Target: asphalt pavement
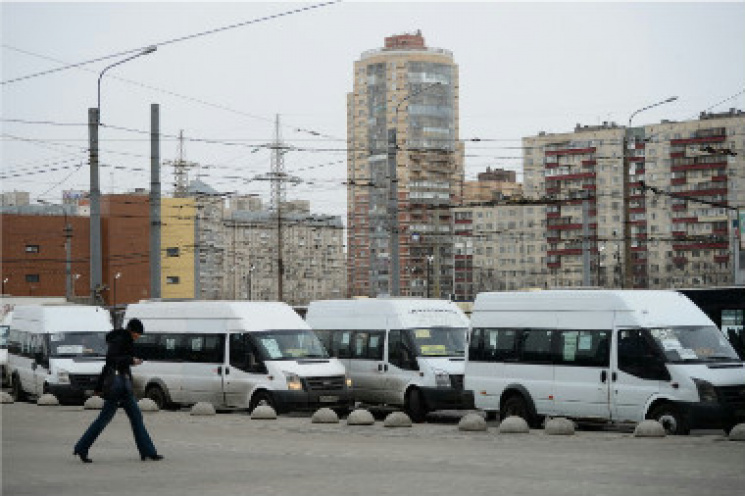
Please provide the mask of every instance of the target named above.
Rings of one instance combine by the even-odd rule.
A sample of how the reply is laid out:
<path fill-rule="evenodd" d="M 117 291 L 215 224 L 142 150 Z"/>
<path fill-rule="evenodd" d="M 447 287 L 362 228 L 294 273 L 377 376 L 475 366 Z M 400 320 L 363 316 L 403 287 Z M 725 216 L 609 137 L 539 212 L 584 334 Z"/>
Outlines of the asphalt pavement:
<path fill-rule="evenodd" d="M 244 413 L 222 413 L 215 416 L 193 416 L 187 411 L 145 413 L 145 423 L 164 461 L 140 462 L 126 415 L 121 410 L 90 451 L 94 464 L 84 464 L 72 455 L 72 446 L 99 412 L 76 406 L 39 406 L 29 403 L 2 404 L 2 495 L 10 496 L 238 495 L 398 495 L 547 495 L 700 496 L 741 495 L 745 489 L 745 442 L 728 441 L 723 432 L 707 431 L 684 437 L 636 438 L 629 431 L 578 431 L 574 436 L 549 436 L 539 429 L 526 434 L 497 434 L 496 423 L 490 423 L 487 432 L 462 432 L 454 421 L 435 421 L 404 428 L 386 428 L 381 420 L 370 426 L 350 426 L 343 420 L 338 424 L 313 424 L 307 415 L 280 416 L 277 420 L 253 420 Z"/>

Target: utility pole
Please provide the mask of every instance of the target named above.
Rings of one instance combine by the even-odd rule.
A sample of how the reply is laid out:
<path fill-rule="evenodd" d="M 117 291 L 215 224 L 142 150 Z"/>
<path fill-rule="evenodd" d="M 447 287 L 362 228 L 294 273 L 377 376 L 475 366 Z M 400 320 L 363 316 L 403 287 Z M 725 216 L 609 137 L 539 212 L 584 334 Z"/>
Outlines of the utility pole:
<path fill-rule="evenodd" d="M 89 108 L 88 113 L 90 189 L 89 197 L 90 203 L 90 292 L 91 304 L 98 304 L 99 289 L 102 285 L 102 259 L 101 236 L 100 198 L 101 194 L 99 178 L 99 142 L 98 138 L 99 122 L 99 108 Z"/>
<path fill-rule="evenodd" d="M 150 200 L 150 218 L 151 222 L 150 235 L 150 294 L 151 298 L 161 298 L 161 262 L 160 258 L 161 246 L 161 218 L 160 214 L 161 194 L 160 171 L 160 141 L 159 118 L 159 104 L 151 104 L 151 177 Z"/>
<path fill-rule="evenodd" d="M 587 287 L 591 286 L 590 248 L 589 215 L 589 200 L 586 196 L 582 203 L 583 224 L 582 235 L 582 250 L 583 272 L 583 286 Z"/>

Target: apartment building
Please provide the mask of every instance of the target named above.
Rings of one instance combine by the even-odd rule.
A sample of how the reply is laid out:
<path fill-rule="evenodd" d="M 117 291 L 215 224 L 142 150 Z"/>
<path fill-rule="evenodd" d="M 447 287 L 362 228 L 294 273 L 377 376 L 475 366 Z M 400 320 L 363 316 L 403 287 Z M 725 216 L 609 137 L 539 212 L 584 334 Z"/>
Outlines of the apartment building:
<path fill-rule="evenodd" d="M 397 286 L 401 295 L 422 296 L 444 296 L 452 292 L 453 245 L 451 208 L 460 201 L 463 176 L 463 146 L 459 141 L 458 68 L 450 51 L 427 47 L 421 32 L 387 37 L 383 48 L 366 51 L 354 65 L 354 89 L 347 97 L 348 123 L 348 287 L 351 296 L 374 296 L 394 293 Z M 437 283 L 436 292 L 427 286 L 427 276 L 435 272 L 429 277 Z"/>
<path fill-rule="evenodd" d="M 745 205 L 745 166 L 743 162 L 745 112 L 734 110 L 717 114 L 702 113 L 698 119 L 680 122 L 668 121 L 627 129 L 608 122 L 598 126 L 577 126 L 573 133 L 541 134 L 523 139 L 524 152 L 525 196 L 546 202 L 547 280 L 554 285 L 650 288 L 691 287 L 733 284 L 735 280 L 735 207 Z M 624 199 L 624 163 L 629 171 L 628 199 Z M 627 218 L 629 229 L 623 230 Z M 583 250 L 585 239 L 589 246 Z"/>

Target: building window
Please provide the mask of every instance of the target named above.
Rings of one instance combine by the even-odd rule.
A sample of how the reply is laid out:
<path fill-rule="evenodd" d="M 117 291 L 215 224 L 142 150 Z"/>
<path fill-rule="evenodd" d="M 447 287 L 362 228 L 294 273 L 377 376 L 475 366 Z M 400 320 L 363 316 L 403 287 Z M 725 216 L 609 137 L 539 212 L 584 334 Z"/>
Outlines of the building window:
<path fill-rule="evenodd" d="M 166 253 L 168 257 L 179 257 L 180 255 L 180 251 L 179 247 L 169 247 L 166 249 Z"/>
<path fill-rule="evenodd" d="M 26 274 L 25 277 L 25 281 L 29 283 L 38 283 L 40 282 L 40 278 L 39 274 Z"/>
<path fill-rule="evenodd" d="M 40 251 L 40 246 L 38 245 L 26 245 L 25 248 L 25 252 L 28 253 L 39 253 Z"/>
<path fill-rule="evenodd" d="M 179 284 L 180 282 L 180 277 L 178 276 L 167 276 L 166 279 L 166 283 L 169 284 Z"/>

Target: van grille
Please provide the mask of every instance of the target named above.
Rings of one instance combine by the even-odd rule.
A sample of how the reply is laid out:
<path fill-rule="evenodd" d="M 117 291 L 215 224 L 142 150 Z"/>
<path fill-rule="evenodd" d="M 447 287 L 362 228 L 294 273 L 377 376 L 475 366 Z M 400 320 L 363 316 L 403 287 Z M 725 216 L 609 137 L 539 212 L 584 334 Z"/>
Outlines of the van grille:
<path fill-rule="evenodd" d="M 71 385 L 75 388 L 82 389 L 94 389 L 98 380 L 98 375 L 96 374 L 92 375 L 88 374 L 70 374 L 70 381 Z"/>
<path fill-rule="evenodd" d="M 308 391 L 320 391 L 343 390 L 345 385 L 345 376 L 329 376 L 325 377 L 311 377 L 305 378 L 305 383 L 306 381 Z"/>
<path fill-rule="evenodd" d="M 457 375 L 451 374 L 450 377 L 451 385 L 454 389 L 458 390 L 462 390 L 464 386 L 464 376 L 463 374 Z"/>
<path fill-rule="evenodd" d="M 745 386 L 724 386 L 716 388 L 719 394 L 720 400 L 722 403 L 733 406 L 737 409 L 745 409 Z"/>

